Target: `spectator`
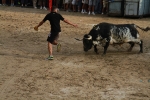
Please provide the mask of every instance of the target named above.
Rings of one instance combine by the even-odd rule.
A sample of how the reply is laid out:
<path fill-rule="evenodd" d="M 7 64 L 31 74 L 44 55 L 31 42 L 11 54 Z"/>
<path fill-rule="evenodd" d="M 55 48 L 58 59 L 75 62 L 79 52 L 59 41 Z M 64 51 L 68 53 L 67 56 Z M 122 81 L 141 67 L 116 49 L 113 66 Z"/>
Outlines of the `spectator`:
<path fill-rule="evenodd" d="M 2 0 L 0 0 L 0 5 L 2 5 Z"/>
<path fill-rule="evenodd" d="M 73 12 L 76 12 L 77 4 L 77 0 L 72 0 L 73 10 Z"/>
<path fill-rule="evenodd" d="M 6 0 L 2 0 L 2 5 L 5 6 L 6 6 Z"/>
<path fill-rule="evenodd" d="M 67 11 L 69 11 L 69 8 L 71 0 L 65 0 L 64 3 L 64 9 Z"/>
<path fill-rule="evenodd" d="M 63 8 L 64 6 L 64 0 L 57 0 L 59 1 L 58 4 L 58 8 Z"/>
<path fill-rule="evenodd" d="M 94 11 L 95 3 L 96 5 L 96 0 L 89 0 L 89 13 L 88 14 L 90 15 L 92 11 L 93 16 L 94 15 L 95 15 Z"/>
<path fill-rule="evenodd" d="M 11 6 L 14 6 L 14 0 L 11 0 Z"/>
<path fill-rule="evenodd" d="M 57 9 L 60 2 L 60 0 L 53 0 L 53 5 L 57 7 Z"/>
<path fill-rule="evenodd" d="M 37 0 L 33 0 L 33 8 L 37 9 L 36 2 L 37 4 Z"/>
<path fill-rule="evenodd" d="M 101 1 L 103 0 L 96 0 L 95 10 L 95 14 L 96 13 L 100 14 L 101 12 L 102 5 Z"/>
<path fill-rule="evenodd" d="M 104 0 L 102 1 L 103 5 L 102 13 L 103 15 L 106 11 L 107 13 L 107 0 Z"/>
<path fill-rule="evenodd" d="M 59 8 L 58 5 L 60 4 L 60 0 L 56 0 L 56 7 Z"/>
<path fill-rule="evenodd" d="M 18 6 L 21 6 L 21 0 L 14 0 L 15 3 L 14 4 Z M 29 1 L 33 2 L 30 0 L 29 0 Z"/>
<path fill-rule="evenodd" d="M 23 6 L 27 7 L 28 0 L 21 0 L 21 7 L 25 7 Z"/>
<path fill-rule="evenodd" d="M 78 12 L 80 12 L 82 3 L 82 0 L 77 0 L 78 8 Z"/>
<path fill-rule="evenodd" d="M 48 10 L 47 9 L 45 6 L 45 0 L 39 0 L 40 4 L 40 9 Z"/>
<path fill-rule="evenodd" d="M 81 13 L 87 13 L 86 8 L 87 8 L 88 0 L 82 0 L 83 6 L 82 4 L 82 9 Z"/>

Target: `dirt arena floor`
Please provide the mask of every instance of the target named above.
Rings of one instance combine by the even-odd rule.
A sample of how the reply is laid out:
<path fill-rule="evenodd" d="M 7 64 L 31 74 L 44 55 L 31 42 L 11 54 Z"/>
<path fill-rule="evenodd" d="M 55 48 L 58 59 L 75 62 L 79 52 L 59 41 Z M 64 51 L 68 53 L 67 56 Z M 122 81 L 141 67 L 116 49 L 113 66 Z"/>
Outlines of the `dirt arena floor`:
<path fill-rule="evenodd" d="M 109 46 L 106 56 L 102 56 L 103 48 L 99 46 L 99 55 L 95 54 L 93 48 L 87 52 L 83 52 L 83 46 L 82 42 L 74 40 L 75 37 L 82 39 L 83 35 L 89 32 L 95 23 L 106 22 L 117 24 L 134 23 L 142 27 L 150 26 L 150 18 L 136 19 L 108 17 L 104 15 L 98 15 L 94 16 L 90 15 L 86 15 L 79 13 L 68 12 L 60 11 L 60 12 L 65 18 L 74 23 L 78 24 L 79 28 L 75 28 L 65 23 L 61 22 L 62 32 L 59 41 L 62 45 L 62 50 L 58 54 L 56 51 L 56 46 L 53 47 L 54 60 L 50 61 L 44 59 L 48 57 L 47 44 L 47 36 L 49 32 L 49 23 L 48 21 L 40 27 L 38 32 L 33 30 L 33 27 L 39 23 L 48 12 L 43 10 L 27 8 L 13 7 L 8 7 L 0 6 L 0 100 L 150 100 L 150 32 L 144 32 L 139 29 L 140 35 L 144 42 L 144 53 L 138 54 L 139 50 L 139 46 L 135 45 L 132 52 L 127 52 L 129 45 L 124 43 L 122 47 L 118 46 Z"/>

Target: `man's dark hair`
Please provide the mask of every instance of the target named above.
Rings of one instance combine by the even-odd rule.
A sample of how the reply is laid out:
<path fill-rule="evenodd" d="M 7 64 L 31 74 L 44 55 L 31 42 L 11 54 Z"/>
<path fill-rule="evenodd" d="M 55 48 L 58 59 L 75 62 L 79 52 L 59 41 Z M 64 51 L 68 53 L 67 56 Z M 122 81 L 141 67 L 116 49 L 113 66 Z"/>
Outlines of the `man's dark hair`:
<path fill-rule="evenodd" d="M 52 11 L 53 11 L 58 8 L 56 6 L 52 6 Z"/>

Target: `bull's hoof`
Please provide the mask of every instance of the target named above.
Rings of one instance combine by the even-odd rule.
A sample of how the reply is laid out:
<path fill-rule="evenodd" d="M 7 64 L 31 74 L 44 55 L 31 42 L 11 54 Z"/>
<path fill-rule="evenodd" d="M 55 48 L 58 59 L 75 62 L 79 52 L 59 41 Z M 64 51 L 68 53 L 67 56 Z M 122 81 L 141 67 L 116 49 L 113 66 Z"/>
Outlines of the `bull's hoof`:
<path fill-rule="evenodd" d="M 96 54 L 99 54 L 99 52 L 96 52 Z"/>
<path fill-rule="evenodd" d="M 143 53 L 143 51 L 139 51 L 139 55 L 141 53 Z"/>
<path fill-rule="evenodd" d="M 106 54 L 102 54 L 102 56 L 106 56 Z"/>
<path fill-rule="evenodd" d="M 126 50 L 129 52 L 130 52 L 133 50 L 131 49 Z"/>

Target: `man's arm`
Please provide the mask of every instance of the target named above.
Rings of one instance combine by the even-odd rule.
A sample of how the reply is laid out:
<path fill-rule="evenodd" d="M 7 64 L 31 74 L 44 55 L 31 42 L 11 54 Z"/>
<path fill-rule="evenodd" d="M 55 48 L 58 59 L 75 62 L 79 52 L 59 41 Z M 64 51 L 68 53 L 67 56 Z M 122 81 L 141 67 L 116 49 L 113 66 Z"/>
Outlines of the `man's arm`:
<path fill-rule="evenodd" d="M 38 25 L 34 27 L 34 30 L 38 31 L 38 27 L 39 27 L 44 23 L 43 19 Z"/>
<path fill-rule="evenodd" d="M 77 25 L 76 24 L 72 24 L 72 23 L 65 19 L 63 21 L 68 24 L 73 25 L 71 26 L 77 27 Z"/>

